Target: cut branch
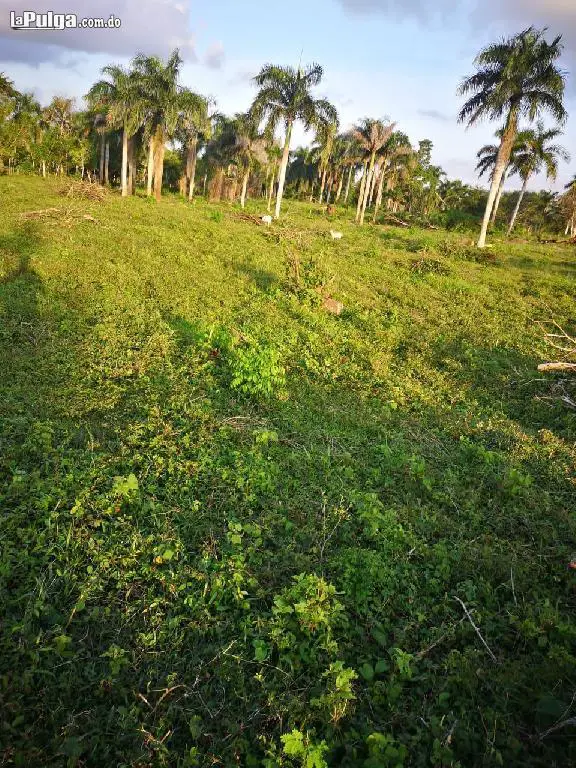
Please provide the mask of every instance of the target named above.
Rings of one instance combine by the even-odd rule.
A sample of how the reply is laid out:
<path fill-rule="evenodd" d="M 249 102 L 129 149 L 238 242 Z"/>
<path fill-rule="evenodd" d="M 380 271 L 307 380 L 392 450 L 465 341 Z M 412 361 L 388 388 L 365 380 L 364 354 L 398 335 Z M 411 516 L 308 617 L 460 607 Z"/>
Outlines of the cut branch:
<path fill-rule="evenodd" d="M 553 371 L 576 370 L 576 363 L 562 362 L 550 362 L 546 363 L 543 363 L 537 366 L 539 371 Z"/>

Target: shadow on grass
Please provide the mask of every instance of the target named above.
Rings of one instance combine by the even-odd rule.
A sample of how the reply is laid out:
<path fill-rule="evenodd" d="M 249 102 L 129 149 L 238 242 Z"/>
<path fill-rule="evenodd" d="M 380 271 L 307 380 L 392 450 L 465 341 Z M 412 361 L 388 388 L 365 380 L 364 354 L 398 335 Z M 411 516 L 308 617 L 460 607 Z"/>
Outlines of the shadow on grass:
<path fill-rule="evenodd" d="M 41 242 L 38 226 L 32 222 L 27 222 L 9 234 L 0 236 L 0 255 L 2 259 L 2 272 L 0 276 L 0 284 L 9 283 L 23 276 L 33 279 L 36 275 L 31 266 L 31 261 L 34 254 L 39 250 Z"/>
<path fill-rule="evenodd" d="M 278 277 L 272 273 L 254 266 L 249 263 L 234 263 L 234 267 L 238 273 L 246 276 L 253 282 L 258 289 L 265 293 L 269 293 L 273 289 L 278 286 L 279 282 Z"/>

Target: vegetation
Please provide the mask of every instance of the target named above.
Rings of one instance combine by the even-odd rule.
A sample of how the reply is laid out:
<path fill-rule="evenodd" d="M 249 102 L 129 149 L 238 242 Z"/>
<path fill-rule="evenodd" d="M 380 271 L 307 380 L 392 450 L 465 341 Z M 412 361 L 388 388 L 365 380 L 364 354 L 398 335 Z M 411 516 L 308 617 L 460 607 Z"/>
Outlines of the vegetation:
<path fill-rule="evenodd" d="M 319 208 L 289 200 L 282 220 L 271 230 L 229 207 L 169 195 L 159 207 L 144 196 L 61 197 L 59 179 L 6 175 L 0 181 L 9 208 L 1 223 L 2 435 L 1 688 L 3 762 L 8 765 L 194 765 L 537 766 L 573 764 L 574 574 L 567 566 L 574 551 L 573 485 L 575 417 L 534 370 L 550 354 L 536 320 L 549 318 L 552 305 L 558 322 L 569 331 L 574 305 L 573 265 L 562 245 L 501 243 L 481 262 L 467 234 L 409 228 L 356 228 L 342 207 L 328 224 Z M 346 308 L 338 318 L 324 311 L 318 291 L 327 285 Z M 343 230 L 343 241 L 330 241 L 329 226 Z M 248 200 L 247 212 L 258 213 L 261 204 Z"/>

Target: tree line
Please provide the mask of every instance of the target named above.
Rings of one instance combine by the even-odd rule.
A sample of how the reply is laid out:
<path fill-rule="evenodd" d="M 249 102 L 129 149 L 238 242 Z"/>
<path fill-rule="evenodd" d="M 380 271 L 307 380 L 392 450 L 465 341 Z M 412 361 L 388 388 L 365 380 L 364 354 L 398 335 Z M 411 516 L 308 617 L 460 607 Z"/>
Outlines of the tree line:
<path fill-rule="evenodd" d="M 73 99 L 57 96 L 44 108 L 28 93 L 20 93 L 6 75 L 0 74 L 0 168 L 9 173 L 30 170 L 44 175 L 74 173 L 103 184 L 118 183 L 123 197 L 135 194 L 137 184 L 145 185 L 147 194 L 160 200 L 164 186 L 175 187 L 190 201 L 198 192 L 198 168 L 201 172 L 201 192 L 213 200 L 238 199 L 243 208 L 249 194 L 267 199 L 267 208 L 279 218 L 284 194 L 324 204 L 354 206 L 356 223 L 363 225 L 368 214 L 374 223 L 381 217 L 428 220 L 442 211 L 477 217 L 483 207 L 479 246 L 484 247 L 489 227 L 495 223 L 502 201 L 508 201 L 508 234 L 513 230 L 531 178 L 543 170 L 550 181 L 556 178 L 559 162 L 569 162 L 569 152 L 556 141 L 568 116 L 564 107 L 565 75 L 557 64 L 563 48 L 560 36 L 548 42 L 545 30 L 530 28 L 484 48 L 475 59 L 475 72 L 463 80 L 458 91 L 466 99 L 458 118 L 468 126 L 486 118 L 499 124 L 494 144 L 481 147 L 476 158 L 479 176 L 489 176 L 489 193 L 447 178 L 445 171 L 432 163 L 432 142 L 425 138 L 417 146 L 388 119 L 364 118 L 349 130 L 341 131 L 337 109 L 327 100 L 315 95 L 324 73 L 318 64 L 298 68 L 265 65 L 253 80 L 258 92 L 246 112 L 229 117 L 219 112 L 214 101 L 180 84 L 182 60 L 177 50 L 165 61 L 155 56 L 135 55 L 129 66 L 107 65 L 85 96 L 86 109 L 76 110 Z M 567 234 L 576 235 L 576 176 L 564 195 L 533 194 L 526 199 L 533 205 L 540 201 L 540 214 L 557 228 L 561 220 Z M 293 128 L 298 122 L 315 136 L 311 146 L 292 149 Z M 503 191 L 506 181 L 516 175 L 521 181 L 521 190 L 513 199 Z M 542 117 L 552 117 L 555 126 L 546 128 Z"/>

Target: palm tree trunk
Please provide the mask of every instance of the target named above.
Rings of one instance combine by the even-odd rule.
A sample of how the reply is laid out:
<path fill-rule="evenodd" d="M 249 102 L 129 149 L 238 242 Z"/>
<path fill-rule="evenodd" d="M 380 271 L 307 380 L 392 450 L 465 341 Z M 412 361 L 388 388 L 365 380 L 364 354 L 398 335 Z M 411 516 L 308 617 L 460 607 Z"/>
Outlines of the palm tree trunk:
<path fill-rule="evenodd" d="M 104 177 L 104 181 L 105 185 L 109 185 L 109 164 L 110 148 L 109 139 L 106 142 L 105 154 Z"/>
<path fill-rule="evenodd" d="M 311 203 L 313 202 L 314 194 L 314 189 L 315 183 L 313 180 L 311 187 L 309 199 L 310 204 Z"/>
<path fill-rule="evenodd" d="M 128 153 L 128 136 L 126 127 L 124 125 L 122 137 L 122 155 L 121 178 L 121 195 L 123 197 L 128 195 L 127 177 Z"/>
<path fill-rule="evenodd" d="M 147 173 L 147 196 L 152 196 L 152 189 L 154 170 L 154 137 L 152 136 L 149 142 L 148 158 Z"/>
<path fill-rule="evenodd" d="M 337 204 L 341 196 L 343 186 L 344 176 L 344 171 L 342 168 L 339 177 L 338 186 L 334 201 L 336 205 Z"/>
<path fill-rule="evenodd" d="M 327 170 L 325 167 L 322 172 L 319 196 L 319 203 L 321 206 L 323 199 L 324 191 L 326 179 Z"/>
<path fill-rule="evenodd" d="M 332 174 L 331 172 L 328 178 L 327 190 L 326 199 L 326 204 L 328 205 L 330 203 L 334 182 L 333 172 Z"/>
<path fill-rule="evenodd" d="M 361 180 L 356 213 L 355 221 L 358 222 L 359 221 L 362 205 L 367 178 L 367 173 L 368 163 L 366 160 L 363 165 L 363 171 Z"/>
<path fill-rule="evenodd" d="M 156 135 L 154 158 L 154 195 L 156 200 L 160 202 L 162 191 L 164 156 L 165 149 L 164 140 L 164 132 L 160 127 Z"/>
<path fill-rule="evenodd" d="M 376 164 L 373 171 L 370 191 L 368 203 L 368 207 L 372 206 L 374 199 L 374 194 L 379 177 L 380 171 L 380 164 Z"/>
<path fill-rule="evenodd" d="M 135 180 L 134 157 L 134 137 L 130 137 L 128 141 L 128 194 L 130 195 L 134 194 Z"/>
<path fill-rule="evenodd" d="M 510 221 L 507 233 L 508 237 L 510 235 L 514 227 L 516 220 L 527 186 L 529 179 L 529 175 L 524 178 L 522 187 L 514 210 Z"/>
<path fill-rule="evenodd" d="M 376 152 L 372 152 L 364 191 L 364 198 L 362 204 L 359 222 L 360 225 L 363 225 L 364 221 L 365 213 L 371 188 L 374 173 L 375 153 Z"/>
<path fill-rule="evenodd" d="M 189 201 L 193 200 L 195 188 L 195 179 L 197 159 L 197 137 L 194 137 L 191 144 L 189 148 L 189 153 L 192 152 L 188 183 L 189 183 L 188 193 L 188 197 Z"/>
<path fill-rule="evenodd" d="M 287 125 L 285 143 L 280 167 L 275 213 L 275 218 L 279 218 L 280 213 L 285 181 L 290 149 L 290 144 L 293 125 L 292 121 L 289 121 Z"/>
<path fill-rule="evenodd" d="M 492 211 L 502 177 L 509 163 L 512 147 L 517 134 L 517 115 L 515 111 L 511 111 L 508 116 L 497 157 L 496 163 L 487 202 L 477 246 L 481 248 L 485 247 L 487 231 Z"/>
<path fill-rule="evenodd" d="M 353 173 L 354 164 L 351 164 L 350 167 L 347 181 L 344 199 L 344 202 L 347 206 Z"/>
<path fill-rule="evenodd" d="M 377 219 L 378 214 L 381 204 L 383 191 L 383 187 L 385 176 L 384 169 L 382 169 L 380 176 L 376 198 L 375 208 L 373 216 L 373 223 L 375 223 Z"/>
<path fill-rule="evenodd" d="M 271 174 L 269 192 L 268 191 L 267 211 L 270 212 L 271 210 L 272 200 L 273 196 L 276 171 L 275 164 L 272 168 L 272 172 Z"/>
<path fill-rule="evenodd" d="M 245 172 L 243 179 L 241 193 L 240 201 L 242 210 L 245 206 L 246 194 L 250 171 L 248 168 Z"/>
<path fill-rule="evenodd" d="M 46 178 L 46 161 L 44 160 L 42 160 L 42 174 L 43 178 Z"/>
<path fill-rule="evenodd" d="M 101 136 L 100 148 L 100 152 L 99 175 L 100 184 L 104 184 L 104 175 L 105 153 L 105 135 L 103 132 Z"/>
<path fill-rule="evenodd" d="M 490 226 L 494 225 L 497 213 L 500 203 L 502 194 L 508 171 L 508 167 L 503 174 L 498 190 L 494 204 L 493 209 L 491 216 L 490 222 Z"/>

